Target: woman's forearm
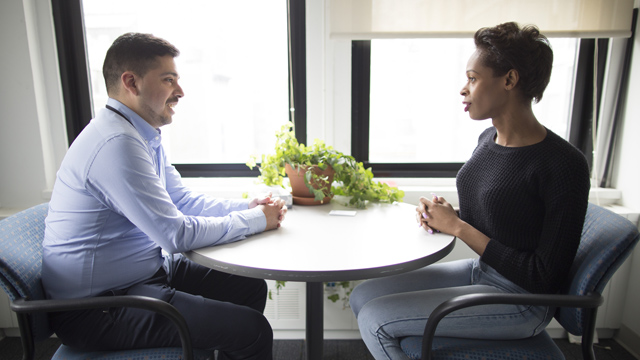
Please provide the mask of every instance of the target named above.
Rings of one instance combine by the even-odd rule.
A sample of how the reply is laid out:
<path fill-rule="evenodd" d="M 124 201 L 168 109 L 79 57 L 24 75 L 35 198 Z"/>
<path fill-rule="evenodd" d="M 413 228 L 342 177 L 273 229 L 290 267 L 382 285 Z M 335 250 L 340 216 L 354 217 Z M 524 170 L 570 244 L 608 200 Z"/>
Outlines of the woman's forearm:
<path fill-rule="evenodd" d="M 455 236 L 464 242 L 475 252 L 480 256 L 483 254 L 490 239 L 490 238 L 485 235 L 481 232 L 467 223 L 459 219 L 459 223 L 456 227 L 453 234 L 451 234 Z"/>

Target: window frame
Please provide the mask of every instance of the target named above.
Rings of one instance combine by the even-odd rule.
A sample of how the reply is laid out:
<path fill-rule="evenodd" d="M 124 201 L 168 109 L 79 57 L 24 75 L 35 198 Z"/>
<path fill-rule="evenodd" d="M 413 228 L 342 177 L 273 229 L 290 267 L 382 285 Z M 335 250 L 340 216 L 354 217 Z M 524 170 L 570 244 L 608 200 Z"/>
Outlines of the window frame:
<path fill-rule="evenodd" d="M 370 167 L 377 177 L 394 178 L 455 178 L 464 162 L 446 163 L 375 163 L 369 161 L 370 107 L 371 40 L 352 40 L 352 46 L 352 140 L 351 147 L 352 155 L 366 167 Z M 590 168 L 592 163 L 592 141 L 591 132 L 593 71 L 593 58 L 594 46 L 596 39 L 580 39 L 573 92 L 573 100 L 568 131 L 567 140 L 579 149 L 586 157 Z M 598 71 L 599 76 L 597 85 L 599 98 L 602 92 L 602 79 L 606 58 L 606 51 L 601 50 L 599 54 Z M 599 49 L 607 49 L 608 39 L 598 39 Z"/>
<path fill-rule="evenodd" d="M 51 0 L 63 96 L 68 140 L 70 145 L 93 117 L 90 83 L 82 0 Z M 288 104 L 290 109 L 296 109 L 289 112 L 289 119 L 295 123 L 295 135 L 299 142 L 306 143 L 307 132 L 306 75 L 306 57 L 305 0 L 287 0 L 288 22 L 287 26 L 289 47 L 289 97 L 294 102 Z M 177 164 L 172 164 L 183 177 L 257 177 L 260 171 L 256 168 L 252 170 L 244 164 L 233 163 L 215 164 Z"/>
<path fill-rule="evenodd" d="M 93 117 L 82 3 L 82 0 L 51 0 L 66 120 L 67 135 L 70 145 Z M 376 177 L 393 178 L 454 178 L 464 163 L 373 163 L 369 161 L 369 109 L 371 40 L 353 40 L 352 44 L 351 73 L 351 154 L 366 167 L 371 167 Z M 306 59 L 305 0 L 287 0 L 288 16 L 290 76 L 290 89 L 293 93 L 293 104 L 289 104 L 295 111 L 295 118 L 289 113 L 295 124 L 295 135 L 299 142 L 307 143 Z M 573 93 L 574 98 L 567 140 L 584 153 L 590 166 L 592 162 L 592 139 L 591 135 L 592 95 L 593 73 L 588 70 L 593 68 L 593 49 L 596 39 L 581 39 Z M 254 177 L 260 174 L 257 169 L 250 170 L 245 164 L 173 164 L 183 177 Z M 603 74 L 605 51 L 599 51 L 598 74 Z M 598 94 L 602 93 L 602 80 L 598 78 Z M 605 43 L 598 43 L 600 49 L 606 49 Z M 607 39 L 598 39 L 603 42 Z"/>

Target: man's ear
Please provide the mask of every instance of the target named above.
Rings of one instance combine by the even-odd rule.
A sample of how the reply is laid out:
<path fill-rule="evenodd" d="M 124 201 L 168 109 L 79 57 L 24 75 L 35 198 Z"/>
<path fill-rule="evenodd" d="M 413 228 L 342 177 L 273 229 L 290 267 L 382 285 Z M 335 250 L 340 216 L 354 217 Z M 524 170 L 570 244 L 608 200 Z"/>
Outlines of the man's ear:
<path fill-rule="evenodd" d="M 133 72 L 127 71 L 121 75 L 121 82 L 123 90 L 132 94 L 133 95 L 138 95 L 137 78 L 137 77 Z"/>
<path fill-rule="evenodd" d="M 510 69 L 504 77 L 505 81 L 505 89 L 510 90 L 514 88 L 517 84 L 519 80 L 519 74 L 517 70 L 513 69 Z"/>

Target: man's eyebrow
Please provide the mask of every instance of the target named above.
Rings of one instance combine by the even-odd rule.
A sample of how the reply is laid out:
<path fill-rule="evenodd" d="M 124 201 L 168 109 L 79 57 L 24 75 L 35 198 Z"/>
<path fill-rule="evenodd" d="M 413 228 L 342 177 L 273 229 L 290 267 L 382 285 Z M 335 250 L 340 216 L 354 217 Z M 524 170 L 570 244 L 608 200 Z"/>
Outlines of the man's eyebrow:
<path fill-rule="evenodd" d="M 161 76 L 171 75 L 175 77 L 178 77 L 178 74 L 174 72 L 164 72 L 166 73 L 162 73 Z"/>

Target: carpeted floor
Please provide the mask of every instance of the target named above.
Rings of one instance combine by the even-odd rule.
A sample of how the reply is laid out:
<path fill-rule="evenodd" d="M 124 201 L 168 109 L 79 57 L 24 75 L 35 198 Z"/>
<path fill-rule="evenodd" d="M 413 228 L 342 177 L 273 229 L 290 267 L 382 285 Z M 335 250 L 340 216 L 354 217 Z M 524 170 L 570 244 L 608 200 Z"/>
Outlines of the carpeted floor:
<path fill-rule="evenodd" d="M 325 340 L 324 347 L 324 360 L 374 360 L 361 340 Z M 304 340 L 300 340 L 274 340 L 273 356 L 274 360 L 305 360 Z M 596 359 L 601 360 L 638 360 L 612 339 L 602 339 L 595 347 Z M 0 341 L 0 360 L 20 360 L 22 355 L 20 339 L 16 337 L 9 337 Z M 37 345 L 35 360 L 49 360 L 60 344 L 58 339 L 49 339 Z M 555 340 L 567 360 L 578 360 L 582 359 L 581 351 L 579 345 L 571 344 L 566 340 Z"/>

